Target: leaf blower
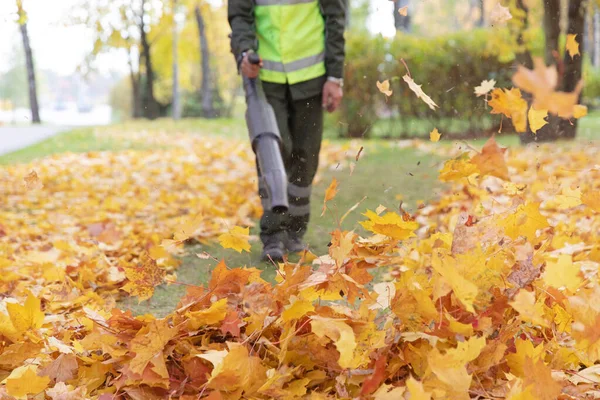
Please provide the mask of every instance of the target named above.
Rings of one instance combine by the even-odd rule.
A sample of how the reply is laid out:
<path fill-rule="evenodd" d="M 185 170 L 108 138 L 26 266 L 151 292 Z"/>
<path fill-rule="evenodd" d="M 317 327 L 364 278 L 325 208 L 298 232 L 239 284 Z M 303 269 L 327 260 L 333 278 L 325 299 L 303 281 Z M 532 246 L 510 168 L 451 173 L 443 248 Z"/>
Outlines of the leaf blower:
<path fill-rule="evenodd" d="M 287 190 L 287 177 L 281 153 L 282 139 L 278 128 L 274 110 L 267 100 L 262 87 L 260 79 L 256 78 L 252 79 L 243 75 L 243 83 L 247 107 L 245 116 L 251 142 L 252 148 L 257 158 L 260 171 L 260 178 L 265 183 L 271 204 L 271 210 L 276 213 L 285 213 L 289 209 Z M 257 53 L 248 53 L 248 61 L 253 64 L 260 64 L 260 59 Z"/>

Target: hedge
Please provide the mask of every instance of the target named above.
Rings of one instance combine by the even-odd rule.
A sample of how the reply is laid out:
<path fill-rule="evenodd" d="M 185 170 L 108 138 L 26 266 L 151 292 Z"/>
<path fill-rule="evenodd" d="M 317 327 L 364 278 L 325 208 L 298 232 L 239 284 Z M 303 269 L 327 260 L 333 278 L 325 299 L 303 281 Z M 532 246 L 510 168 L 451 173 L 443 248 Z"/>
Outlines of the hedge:
<path fill-rule="evenodd" d="M 430 128 L 443 125 L 446 130 L 473 131 L 489 128 L 492 124 L 489 109 L 483 99 L 474 95 L 474 88 L 487 79 L 497 80 L 496 87 L 510 87 L 513 63 L 495 32 L 491 30 L 476 30 L 469 32 L 462 32 L 435 38 L 426 38 L 409 35 L 398 35 L 392 40 L 381 37 L 368 38 L 350 35 L 347 39 L 347 60 L 345 75 L 345 98 L 338 116 L 337 124 L 341 135 L 355 137 L 372 135 L 376 130 L 378 135 L 398 137 L 407 136 L 422 136 L 428 134 Z M 407 71 L 401 60 L 406 63 L 415 82 L 439 105 L 439 109 L 432 111 L 412 92 L 401 78 Z M 375 82 L 389 79 L 394 94 L 388 98 L 379 92 Z M 494 122 L 499 124 L 499 119 L 495 117 Z"/>

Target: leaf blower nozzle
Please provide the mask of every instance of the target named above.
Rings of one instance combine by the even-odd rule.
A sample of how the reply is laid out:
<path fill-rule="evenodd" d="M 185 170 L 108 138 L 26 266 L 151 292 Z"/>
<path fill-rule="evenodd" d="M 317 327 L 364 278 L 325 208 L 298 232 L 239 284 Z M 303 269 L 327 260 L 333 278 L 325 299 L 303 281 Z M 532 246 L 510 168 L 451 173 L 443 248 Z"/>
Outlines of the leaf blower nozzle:
<path fill-rule="evenodd" d="M 287 177 L 281 153 L 281 146 L 282 142 L 274 111 L 268 102 L 258 78 L 252 79 L 243 76 L 243 83 L 247 106 L 246 115 L 246 121 L 253 150 L 257 158 L 262 180 L 266 186 L 271 206 L 271 211 L 281 214 L 287 212 L 289 207 L 287 189 Z M 258 64 L 261 60 L 256 53 L 249 53 L 249 61 L 254 64 Z"/>

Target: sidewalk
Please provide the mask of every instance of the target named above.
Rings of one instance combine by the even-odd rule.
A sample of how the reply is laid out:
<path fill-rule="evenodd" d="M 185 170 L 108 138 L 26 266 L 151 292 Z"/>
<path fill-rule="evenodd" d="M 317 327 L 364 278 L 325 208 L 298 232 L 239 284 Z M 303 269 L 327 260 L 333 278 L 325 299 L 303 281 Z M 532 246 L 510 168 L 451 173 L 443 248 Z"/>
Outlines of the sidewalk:
<path fill-rule="evenodd" d="M 31 145 L 57 134 L 68 129 L 68 127 L 56 126 L 10 126 L 6 127 L 0 126 L 0 155 L 12 152 Z"/>

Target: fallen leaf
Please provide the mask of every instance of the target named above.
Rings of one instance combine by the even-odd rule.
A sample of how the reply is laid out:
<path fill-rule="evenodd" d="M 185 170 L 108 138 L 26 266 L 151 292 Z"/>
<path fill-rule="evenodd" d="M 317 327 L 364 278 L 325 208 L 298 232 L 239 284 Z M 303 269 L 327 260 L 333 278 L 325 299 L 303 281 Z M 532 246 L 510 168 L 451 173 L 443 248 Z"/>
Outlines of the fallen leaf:
<path fill-rule="evenodd" d="M 64 382 L 73 379 L 78 368 L 77 358 L 72 354 L 60 354 L 54 361 L 39 371 L 37 375 L 43 376 L 47 376 L 54 381 L 59 382 Z"/>
<path fill-rule="evenodd" d="M 567 34 L 566 45 L 566 49 L 571 57 L 573 59 L 575 55 L 580 55 L 579 46 L 579 44 L 576 39 L 577 35 L 575 34 Z"/>
<path fill-rule="evenodd" d="M 137 296 L 140 302 L 150 298 L 154 292 L 154 288 L 163 282 L 166 275 L 166 270 L 158 265 L 155 260 L 151 258 L 148 254 L 144 253 L 141 258 L 140 262 L 135 265 L 127 266 L 125 268 L 125 274 L 129 282 L 122 288 L 133 296 Z"/>
<path fill-rule="evenodd" d="M 543 327 L 548 328 L 549 324 L 544 316 L 543 309 L 544 305 L 540 302 L 536 302 L 535 293 L 522 289 L 520 289 L 514 298 L 514 300 L 509 303 L 519 314 L 522 320 Z"/>
<path fill-rule="evenodd" d="M 572 256 L 570 255 L 564 254 L 559 256 L 557 260 L 548 261 L 543 276 L 544 283 L 548 286 L 551 286 L 557 289 L 565 288 L 574 294 L 583 283 L 583 279 L 579 267 L 573 263 Z"/>
<path fill-rule="evenodd" d="M 440 139 L 441 135 L 438 130 L 439 129 L 435 128 L 430 132 L 430 140 L 433 142 L 438 142 Z"/>
<path fill-rule="evenodd" d="M 27 332 L 27 331 L 39 329 L 42 325 L 44 320 L 44 314 L 41 310 L 41 301 L 30 293 L 27 298 L 24 305 L 9 303 L 6 306 L 12 324 L 18 333 L 23 334 Z"/>
<path fill-rule="evenodd" d="M 22 366 L 14 369 L 6 379 L 5 382 L 8 395 L 21 399 L 26 399 L 28 395 L 36 395 L 44 391 L 48 386 L 50 382 L 50 378 L 43 376 L 39 376 L 37 373 L 37 366 L 29 364 L 31 365 Z"/>
<path fill-rule="evenodd" d="M 32 170 L 24 179 L 27 190 L 39 189 L 43 188 L 43 185 L 37 174 L 35 170 Z"/>
<path fill-rule="evenodd" d="M 391 96 L 393 92 L 394 91 L 390 90 L 390 85 L 389 80 L 385 80 L 382 82 L 377 81 L 376 84 L 379 91 L 389 97 L 390 96 Z"/>
<path fill-rule="evenodd" d="M 422 99 L 429 107 L 431 109 L 435 111 L 435 107 L 438 107 L 429 96 L 425 94 L 421 88 L 421 85 L 417 85 L 409 75 L 403 75 L 403 79 L 408 85 L 411 90 L 416 94 L 418 98 Z"/>
<path fill-rule="evenodd" d="M 320 317 L 314 315 L 311 319 L 311 331 L 318 337 L 326 337 L 332 340 L 340 354 L 338 362 L 342 368 L 354 368 L 358 366 L 353 363 L 354 358 L 353 354 L 357 344 L 356 343 L 355 335 L 351 327 L 343 321 Z"/>
<path fill-rule="evenodd" d="M 46 390 L 46 394 L 53 400 L 86 400 L 86 390 L 85 386 L 75 388 L 71 385 L 67 385 L 63 382 L 58 382 L 54 387 Z"/>
<path fill-rule="evenodd" d="M 233 249 L 239 253 L 243 251 L 250 252 L 251 246 L 249 242 L 249 227 L 244 228 L 237 226 L 235 226 L 226 233 L 219 236 L 219 241 L 222 247 L 227 249 L 229 248 Z"/>

